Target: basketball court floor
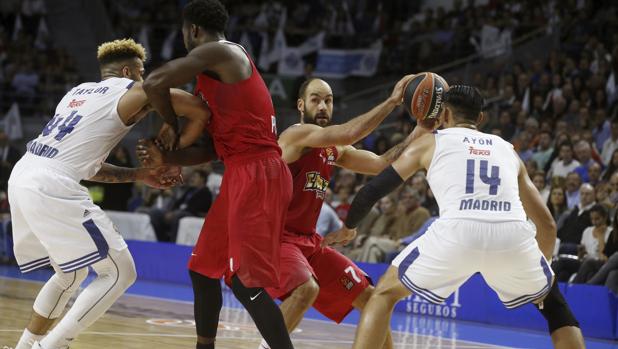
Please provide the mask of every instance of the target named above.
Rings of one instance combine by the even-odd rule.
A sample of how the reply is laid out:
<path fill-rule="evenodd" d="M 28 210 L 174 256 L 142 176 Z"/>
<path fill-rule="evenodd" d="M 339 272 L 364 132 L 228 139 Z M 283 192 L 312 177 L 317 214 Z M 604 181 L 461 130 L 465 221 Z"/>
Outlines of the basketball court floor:
<path fill-rule="evenodd" d="M 105 315 L 75 340 L 71 349 L 120 348 L 134 349 L 185 348 L 194 347 L 195 339 L 192 317 L 192 292 L 189 286 L 139 281 Z M 395 314 L 392 323 L 394 335 L 395 348 L 452 349 L 519 348 L 551 348 L 551 341 L 546 333 L 489 326 L 475 323 L 401 314 Z M 0 349 L 7 349 L 14 346 L 29 318 L 33 301 L 44 280 L 51 276 L 49 271 L 34 272 L 24 278 L 15 267 L 0 266 Z M 341 326 L 327 321 L 312 309 L 292 337 L 297 349 L 331 349 L 350 348 L 359 314 L 354 311 Z M 228 290 L 224 295 L 224 307 L 221 314 L 217 345 L 217 349 L 256 349 L 259 343 L 260 337 L 249 316 L 240 306 Z M 592 349 L 618 349 L 618 343 L 598 340 L 587 340 L 587 348 Z"/>

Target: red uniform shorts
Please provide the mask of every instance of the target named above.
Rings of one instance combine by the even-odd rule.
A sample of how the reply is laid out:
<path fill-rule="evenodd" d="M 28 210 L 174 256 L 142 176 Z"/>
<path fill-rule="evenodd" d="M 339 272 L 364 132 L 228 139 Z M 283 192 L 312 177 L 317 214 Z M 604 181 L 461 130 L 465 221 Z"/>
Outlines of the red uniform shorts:
<path fill-rule="evenodd" d="M 288 167 L 275 151 L 266 153 L 236 156 L 225 161 L 226 167 L 219 195 L 208 213 L 188 264 L 190 270 L 211 278 L 221 278 L 224 274 L 237 275 L 246 287 L 266 287 L 279 285 L 279 280 L 281 239 L 287 210 L 291 200 L 292 182 Z"/>
<path fill-rule="evenodd" d="M 338 323 L 342 321 L 353 308 L 353 302 L 371 283 L 367 275 L 349 259 L 333 248 L 327 247 L 321 247 L 322 237 L 317 234 L 309 235 L 300 235 L 285 231 L 283 235 L 283 241 L 281 249 L 281 282 L 279 288 L 266 288 L 267 292 L 274 298 L 286 299 L 292 291 L 309 280 L 311 276 L 315 277 L 320 288 L 318 296 L 313 305 L 322 314 Z"/>

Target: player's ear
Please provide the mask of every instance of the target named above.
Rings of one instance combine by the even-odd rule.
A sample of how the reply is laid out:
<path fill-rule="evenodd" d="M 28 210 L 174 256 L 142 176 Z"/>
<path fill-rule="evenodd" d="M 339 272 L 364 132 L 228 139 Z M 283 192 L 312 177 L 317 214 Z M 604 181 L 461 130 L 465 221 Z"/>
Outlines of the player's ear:
<path fill-rule="evenodd" d="M 477 120 L 477 125 L 480 125 L 484 120 L 485 119 L 484 112 L 480 112 L 478 117 Z"/>
<path fill-rule="evenodd" d="M 191 29 L 190 27 L 191 33 L 191 35 L 195 38 L 197 38 L 199 33 L 199 27 L 197 25 L 193 24 L 191 24 Z"/>
<path fill-rule="evenodd" d="M 298 98 L 297 101 L 297 110 L 301 113 L 301 117 L 303 113 L 304 115 L 304 100 L 302 98 Z"/>
<path fill-rule="evenodd" d="M 121 71 L 122 77 L 127 78 L 129 78 L 131 75 L 130 68 L 128 66 L 124 66 Z"/>

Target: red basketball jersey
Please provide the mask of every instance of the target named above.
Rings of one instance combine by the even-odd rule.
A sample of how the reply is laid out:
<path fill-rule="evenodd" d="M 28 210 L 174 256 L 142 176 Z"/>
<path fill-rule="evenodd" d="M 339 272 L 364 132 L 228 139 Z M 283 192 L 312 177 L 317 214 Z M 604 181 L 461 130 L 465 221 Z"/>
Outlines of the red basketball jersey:
<path fill-rule="evenodd" d="M 247 55 L 252 67 L 252 73 L 250 77 L 242 81 L 232 84 L 224 83 L 204 74 L 198 74 L 195 93 L 208 103 L 212 113 L 210 121 L 206 128 L 212 136 L 218 156 L 223 160 L 237 154 L 246 154 L 274 150 L 281 154 L 276 137 L 276 123 L 274 109 L 269 91 L 251 58 Z"/>
<path fill-rule="evenodd" d="M 295 162 L 288 165 L 293 178 L 293 189 L 292 200 L 288 209 L 285 226 L 285 230 L 293 233 L 310 235 L 315 233 L 316 225 L 332 173 L 332 166 L 338 157 L 338 153 L 336 147 L 330 147 L 326 148 L 318 148 L 312 149 Z"/>

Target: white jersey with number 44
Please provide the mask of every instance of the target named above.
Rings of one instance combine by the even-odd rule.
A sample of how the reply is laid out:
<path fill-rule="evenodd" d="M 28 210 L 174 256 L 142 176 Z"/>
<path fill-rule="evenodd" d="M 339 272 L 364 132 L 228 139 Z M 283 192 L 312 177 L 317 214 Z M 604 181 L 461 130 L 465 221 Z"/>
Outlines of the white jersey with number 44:
<path fill-rule="evenodd" d="M 117 111 L 117 106 L 120 99 L 135 82 L 125 78 L 110 78 L 99 82 L 91 82 L 83 83 L 73 88 L 65 95 L 57 106 L 53 117 L 47 124 L 37 138 L 29 142 L 27 146 L 27 151 L 36 155 L 59 161 L 63 166 L 71 170 L 76 178 L 83 179 L 90 178 L 96 174 L 111 151 L 130 130 L 132 126 L 126 126 L 121 120 Z"/>
<path fill-rule="evenodd" d="M 435 135 L 435 151 L 428 171 L 427 178 L 440 210 L 440 219 L 468 219 L 477 221 L 492 222 L 525 221 L 526 217 L 519 195 L 518 178 L 520 162 L 510 143 L 497 136 L 480 132 L 472 129 L 455 127 L 438 131 Z"/>

